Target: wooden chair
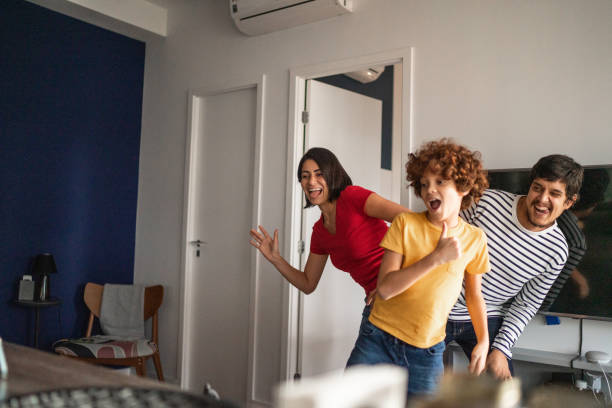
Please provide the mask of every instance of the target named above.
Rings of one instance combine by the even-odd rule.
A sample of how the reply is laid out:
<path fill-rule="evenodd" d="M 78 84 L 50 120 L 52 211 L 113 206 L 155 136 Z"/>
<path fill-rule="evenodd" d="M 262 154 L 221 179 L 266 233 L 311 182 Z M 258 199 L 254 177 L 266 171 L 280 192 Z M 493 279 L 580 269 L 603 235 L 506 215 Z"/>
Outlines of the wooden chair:
<path fill-rule="evenodd" d="M 163 295 L 163 286 L 157 285 L 145 288 L 144 301 L 144 320 L 152 319 L 152 339 L 142 339 L 135 341 L 127 341 L 123 339 L 110 339 L 106 336 L 92 336 L 92 329 L 95 317 L 99 319 L 104 286 L 90 282 L 86 284 L 84 292 L 84 302 L 90 311 L 90 315 L 85 337 L 80 339 L 65 339 L 57 341 L 53 347 L 56 353 L 64 355 L 94 364 L 117 366 L 133 366 L 139 376 L 145 376 L 145 361 L 152 357 L 156 371 L 158 379 L 164 381 L 158 346 L 158 310 L 162 303 Z M 109 352 L 113 347 L 125 354 L 121 356 L 108 356 Z"/>

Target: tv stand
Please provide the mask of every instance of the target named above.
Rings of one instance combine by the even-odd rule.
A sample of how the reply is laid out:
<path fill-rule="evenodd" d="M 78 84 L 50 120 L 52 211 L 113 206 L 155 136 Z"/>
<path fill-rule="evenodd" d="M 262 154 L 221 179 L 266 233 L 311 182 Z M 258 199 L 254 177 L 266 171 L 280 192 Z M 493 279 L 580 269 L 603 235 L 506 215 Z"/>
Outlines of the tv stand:
<path fill-rule="evenodd" d="M 514 347 L 512 350 L 513 360 L 542 364 L 565 367 L 571 367 L 572 361 L 578 356 L 575 354 L 570 354 L 522 348 Z"/>
<path fill-rule="evenodd" d="M 593 371 L 600 371 L 602 369 L 608 373 L 612 373 L 612 362 L 601 364 L 601 369 L 598 364 L 594 363 L 588 362 L 585 357 L 577 354 L 572 354 L 555 352 L 516 347 L 512 348 L 513 360 L 545 365 Z M 449 354 L 456 352 L 464 354 L 462 349 L 454 342 L 448 345 L 447 349 Z M 454 362 L 452 356 L 446 362 L 454 368 Z"/>
<path fill-rule="evenodd" d="M 609 362 L 604 364 L 599 365 L 594 363 L 588 362 L 584 356 L 582 356 L 575 360 L 573 364 L 573 368 L 582 369 L 586 370 L 599 371 L 603 370 L 608 373 L 612 373 L 612 363 Z"/>

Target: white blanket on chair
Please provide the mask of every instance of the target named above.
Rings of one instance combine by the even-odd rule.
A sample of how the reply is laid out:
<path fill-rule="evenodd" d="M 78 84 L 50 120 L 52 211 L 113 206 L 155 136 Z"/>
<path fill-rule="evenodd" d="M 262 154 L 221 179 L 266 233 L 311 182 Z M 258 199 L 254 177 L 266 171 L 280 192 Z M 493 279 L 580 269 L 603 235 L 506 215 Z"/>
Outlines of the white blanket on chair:
<path fill-rule="evenodd" d="M 105 335 L 116 336 L 127 338 L 144 338 L 144 286 L 133 285 L 105 284 L 102 297 L 100 315 L 100 325 Z"/>

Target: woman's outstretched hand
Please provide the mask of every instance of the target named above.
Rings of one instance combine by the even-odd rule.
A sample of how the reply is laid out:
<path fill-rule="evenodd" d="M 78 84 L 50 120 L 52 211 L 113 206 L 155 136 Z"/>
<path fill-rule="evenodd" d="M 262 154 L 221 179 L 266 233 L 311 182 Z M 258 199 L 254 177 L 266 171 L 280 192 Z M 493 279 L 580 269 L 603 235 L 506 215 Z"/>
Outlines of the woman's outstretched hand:
<path fill-rule="evenodd" d="M 258 229 L 261 230 L 261 233 L 256 230 L 252 229 L 250 231 L 251 240 L 249 241 L 251 245 L 258 249 L 261 253 L 268 261 L 272 262 L 276 259 L 280 258 L 278 235 L 278 231 L 276 228 L 274 231 L 274 235 L 273 239 L 261 224 Z"/>

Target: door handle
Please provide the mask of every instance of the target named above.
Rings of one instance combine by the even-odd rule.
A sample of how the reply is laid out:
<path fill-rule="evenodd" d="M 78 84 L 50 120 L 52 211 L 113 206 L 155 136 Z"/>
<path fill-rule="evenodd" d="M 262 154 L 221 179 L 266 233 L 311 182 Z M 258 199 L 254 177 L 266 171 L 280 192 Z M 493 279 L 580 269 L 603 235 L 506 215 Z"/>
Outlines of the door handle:
<path fill-rule="evenodd" d="M 190 241 L 189 243 L 196 246 L 196 257 L 200 257 L 200 246 L 203 245 L 207 245 L 207 242 L 198 239 L 196 240 Z"/>

